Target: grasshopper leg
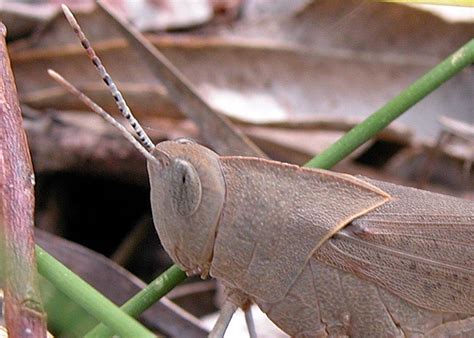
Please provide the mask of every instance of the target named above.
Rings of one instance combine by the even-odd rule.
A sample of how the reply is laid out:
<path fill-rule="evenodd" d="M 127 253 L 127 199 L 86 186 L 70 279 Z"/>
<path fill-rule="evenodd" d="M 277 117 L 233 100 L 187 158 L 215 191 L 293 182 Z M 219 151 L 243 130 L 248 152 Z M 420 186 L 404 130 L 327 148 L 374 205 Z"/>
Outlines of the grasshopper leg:
<path fill-rule="evenodd" d="M 226 330 L 231 320 L 233 315 L 237 309 L 237 306 L 229 300 L 226 300 L 221 310 L 217 321 L 215 325 L 209 335 L 209 338 L 223 338 Z"/>
<path fill-rule="evenodd" d="M 247 326 L 250 338 L 257 338 L 257 337 L 254 320 L 252 314 L 251 306 L 249 306 L 245 311 L 245 319 Z"/>

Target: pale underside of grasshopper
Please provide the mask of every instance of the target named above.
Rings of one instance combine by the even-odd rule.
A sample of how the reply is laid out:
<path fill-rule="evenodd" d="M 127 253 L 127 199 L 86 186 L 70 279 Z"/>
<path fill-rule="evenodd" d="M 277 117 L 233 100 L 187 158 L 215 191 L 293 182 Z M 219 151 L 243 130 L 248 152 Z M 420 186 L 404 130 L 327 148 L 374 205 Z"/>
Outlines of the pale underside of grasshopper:
<path fill-rule="evenodd" d="M 306 168 L 258 158 L 220 155 L 189 140 L 164 141 L 155 147 L 132 116 L 116 87 L 69 11 L 65 10 L 67 16 L 104 80 L 111 89 L 122 113 L 130 120 L 138 135 L 141 145 L 115 120 L 56 73 L 49 73 L 70 91 L 122 131 L 147 158 L 154 222 L 164 248 L 181 268 L 191 274 L 211 275 L 224 283 L 227 299 L 221 318 L 212 334 L 221 336 L 236 306 L 246 308 L 250 302 L 256 303 L 279 327 L 292 336 L 413 337 L 429 337 L 474 336 L 474 204 L 469 201 L 365 178 Z"/>

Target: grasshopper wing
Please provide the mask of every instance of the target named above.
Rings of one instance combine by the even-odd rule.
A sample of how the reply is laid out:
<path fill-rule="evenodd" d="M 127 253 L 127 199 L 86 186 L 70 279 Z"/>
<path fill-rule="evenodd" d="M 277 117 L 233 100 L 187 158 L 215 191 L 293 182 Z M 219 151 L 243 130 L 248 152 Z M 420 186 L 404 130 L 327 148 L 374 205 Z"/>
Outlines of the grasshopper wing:
<path fill-rule="evenodd" d="M 420 307 L 441 312 L 474 314 L 474 202 L 378 181 L 361 178 L 388 193 L 392 196 L 392 200 L 358 218 L 330 239 L 315 253 L 315 257 L 319 260 L 354 274 L 364 279 L 372 281 L 402 298 Z"/>

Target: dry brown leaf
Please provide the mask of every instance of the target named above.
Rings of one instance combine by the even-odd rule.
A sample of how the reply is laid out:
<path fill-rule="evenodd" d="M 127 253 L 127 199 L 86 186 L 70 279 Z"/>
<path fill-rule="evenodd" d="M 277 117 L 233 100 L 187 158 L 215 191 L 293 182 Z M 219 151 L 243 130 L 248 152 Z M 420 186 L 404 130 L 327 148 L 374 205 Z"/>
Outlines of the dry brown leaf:
<path fill-rule="evenodd" d="M 407 59 L 384 59 L 374 55 L 355 53 L 332 53 L 326 54 L 273 46 L 263 43 L 233 42 L 222 38 L 174 37 L 162 37 L 152 36 L 152 41 L 196 86 L 204 99 L 214 108 L 234 118 L 255 123 L 262 123 L 304 118 L 317 115 L 340 117 L 349 116 L 366 116 L 381 106 L 415 80 L 436 63 Z M 46 74 L 47 68 L 53 68 L 77 85 L 91 88 L 100 86 L 100 80 L 80 47 L 73 45 L 66 47 L 11 53 L 21 99 L 36 107 L 72 108 L 70 99 L 63 101 L 54 82 Z M 165 108 L 164 112 L 168 113 L 173 111 L 165 97 L 163 88 L 142 63 L 126 46 L 124 40 L 116 39 L 95 44 L 97 51 L 120 86 L 126 88 L 147 88 L 142 92 L 124 96 L 131 101 L 140 103 L 143 97 L 147 97 L 146 104 L 131 105 L 136 114 L 162 113 L 154 105 Z M 455 113 L 459 119 L 471 117 L 473 72 L 467 69 L 416 106 L 400 120 L 415 129 L 417 137 L 434 137 L 439 127 L 436 121 L 436 116 L 450 112 Z M 112 101 L 105 94 L 97 98 L 99 104 L 111 107 Z M 49 103 L 48 90 L 54 90 Z"/>
<path fill-rule="evenodd" d="M 6 2 L 4 3 L 0 3 L 0 21 L 4 23 L 8 30 L 8 40 L 14 40 L 23 37 L 25 37 L 32 33 L 39 25 L 47 21 L 53 15 L 56 10 L 55 7 L 47 4 L 36 5 L 19 3 L 17 2 Z"/>
<path fill-rule="evenodd" d="M 283 17 L 273 17 L 251 21 L 247 20 L 237 23 L 231 27 L 223 27 L 220 33 L 227 36 L 260 41 L 265 40 L 286 45 L 298 46 L 314 50 L 348 50 L 400 55 L 407 55 L 415 57 L 424 56 L 433 56 L 439 58 L 443 58 L 471 39 L 474 35 L 474 23 L 450 23 L 429 12 L 399 4 L 384 3 L 356 0 L 320 0 L 309 2 L 307 6 L 296 13 L 292 13 Z"/>
<path fill-rule="evenodd" d="M 115 36 L 115 31 L 103 23 L 104 18 L 95 9 L 95 0 L 42 0 L 29 4 L 25 4 L 7 0 L 4 4 L 0 2 L 0 19 L 7 27 L 9 31 L 9 39 L 14 40 L 28 35 L 38 30 L 28 43 L 30 49 L 33 45 L 37 47 L 56 46 L 69 42 L 73 34 L 70 28 L 59 9 L 61 3 L 67 4 L 87 26 L 86 30 L 94 41 Z M 213 4 L 208 0 L 182 0 L 178 1 L 170 0 L 146 0 L 142 1 L 130 0 L 103 0 L 133 22 L 138 29 L 145 31 L 157 31 L 175 29 L 187 29 L 207 23 L 214 17 L 214 11 Z"/>

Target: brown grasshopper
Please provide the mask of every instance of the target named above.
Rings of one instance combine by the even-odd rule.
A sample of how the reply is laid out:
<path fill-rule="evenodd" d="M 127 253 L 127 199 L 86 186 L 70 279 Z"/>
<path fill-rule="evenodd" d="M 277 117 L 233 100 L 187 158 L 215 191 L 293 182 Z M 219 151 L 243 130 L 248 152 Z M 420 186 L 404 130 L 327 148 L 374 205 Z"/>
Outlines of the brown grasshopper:
<path fill-rule="evenodd" d="M 222 156 L 190 140 L 184 139 L 162 142 L 155 146 L 134 118 L 113 81 L 96 55 L 71 13 L 65 8 L 66 15 L 103 79 L 109 87 L 121 111 L 135 129 L 139 142 L 118 122 L 58 74 L 50 70 L 51 76 L 90 107 L 119 129 L 147 159 L 151 191 L 151 201 L 154 223 L 164 248 L 176 263 L 190 275 L 213 276 L 225 286 L 226 300 L 219 319 L 210 335 L 222 337 L 235 309 L 240 306 L 245 310 L 251 335 L 255 335 L 248 307 L 249 303 L 256 303 L 272 321 L 290 335 L 300 337 L 443 337 L 474 336 L 474 204 L 469 201 L 370 179 L 297 166 L 254 157 Z"/>

